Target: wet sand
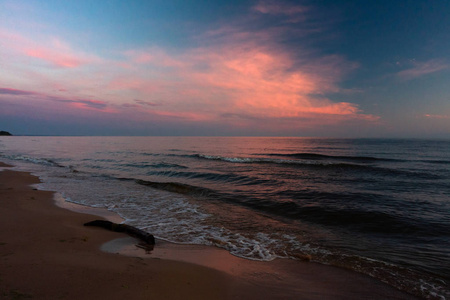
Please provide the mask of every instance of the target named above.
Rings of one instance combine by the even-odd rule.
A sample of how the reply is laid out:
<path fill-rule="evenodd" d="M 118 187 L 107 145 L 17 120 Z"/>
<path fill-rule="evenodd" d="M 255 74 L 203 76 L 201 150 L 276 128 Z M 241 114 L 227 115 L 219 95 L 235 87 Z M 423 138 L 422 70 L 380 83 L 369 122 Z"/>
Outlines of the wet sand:
<path fill-rule="evenodd" d="M 101 218 L 90 214 L 90 210 L 76 205 L 63 208 L 55 205 L 54 192 L 36 190 L 29 185 L 39 183 L 39 179 L 27 173 L 8 170 L 4 164 L 0 164 L 0 203 L 0 299 L 214 299 L 416 299 L 411 296 L 371 278 L 353 272 L 319 264 L 281 259 L 270 262 L 259 262 L 237 258 L 218 248 L 191 245 L 178 245 L 158 240 L 154 250 L 149 252 L 135 246 L 136 240 L 120 233 L 106 231 L 100 228 L 84 227 L 83 223 Z M 81 210 L 84 214 L 73 211 Z M 103 215 L 108 218 L 113 216 Z"/>

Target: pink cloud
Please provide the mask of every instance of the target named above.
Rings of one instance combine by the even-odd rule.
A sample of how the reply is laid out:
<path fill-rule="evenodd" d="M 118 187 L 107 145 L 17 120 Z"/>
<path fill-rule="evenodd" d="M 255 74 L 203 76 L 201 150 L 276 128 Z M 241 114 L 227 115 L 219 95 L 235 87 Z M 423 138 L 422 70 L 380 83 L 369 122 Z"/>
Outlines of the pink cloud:
<path fill-rule="evenodd" d="M 112 113 L 116 112 L 116 110 L 110 107 L 108 107 L 108 103 L 104 101 L 94 100 L 72 99 L 54 99 L 54 101 L 63 102 L 63 103 L 67 103 L 72 107 L 83 110 L 90 110 L 103 112 Z"/>
<path fill-rule="evenodd" d="M 190 54 L 183 59 L 198 64 L 208 65 L 208 71 L 198 71 L 192 66 L 184 70 L 180 70 L 178 76 L 190 78 L 192 85 L 207 92 L 202 97 L 214 97 L 214 93 L 219 92 L 228 95 L 228 100 L 215 109 L 230 110 L 239 113 L 249 113 L 260 116 L 273 117 L 293 117 L 305 113 L 339 114 L 352 115 L 359 113 L 359 109 L 355 105 L 348 103 L 334 103 L 326 99 L 318 100 L 308 95 L 315 94 L 322 94 L 339 90 L 335 83 L 340 79 L 341 72 L 329 70 L 340 64 L 339 58 L 329 58 L 326 64 L 306 65 L 295 70 L 287 71 L 294 64 L 289 55 L 281 53 L 273 53 L 265 48 L 242 52 L 232 46 L 227 49 L 202 49 Z"/>
<path fill-rule="evenodd" d="M 153 103 L 163 103 L 165 111 L 178 112 L 194 112 L 210 119 L 219 118 L 224 115 L 249 116 L 256 118 L 264 118 L 305 119 L 309 116 L 333 119 L 337 122 L 347 119 L 374 121 L 378 120 L 377 116 L 364 114 L 356 104 L 345 102 L 335 102 L 327 98 L 327 94 L 344 92 L 338 85 L 347 73 L 355 69 L 357 65 L 336 55 L 319 55 L 308 49 L 298 49 L 298 53 L 290 53 L 279 46 L 278 40 L 284 29 L 280 27 L 270 30 L 248 32 L 238 23 L 230 22 L 220 28 L 206 32 L 199 40 L 207 40 L 208 44 L 200 47 L 171 53 L 161 48 L 138 49 L 126 52 L 124 64 L 129 72 L 116 77 L 111 83 L 112 88 L 135 93 L 137 97 L 144 98 Z M 260 14 L 292 16 L 302 15 L 311 9 L 303 6 L 294 6 L 277 2 L 264 1 L 257 4 L 252 9 Z"/>
<path fill-rule="evenodd" d="M 128 76 L 124 76 L 118 75 L 108 83 L 108 89 L 117 90 L 142 89 L 146 85 L 146 81 L 142 79 L 136 78 L 132 78 Z"/>
<path fill-rule="evenodd" d="M 356 64 L 348 62 L 339 56 L 310 57 L 308 51 L 300 62 L 290 54 L 274 47 L 270 47 L 270 39 L 266 41 L 266 45 L 262 45 L 258 39 L 243 41 L 240 35 L 234 35 L 236 40 L 227 36 L 225 43 L 193 49 L 180 53 L 170 55 L 161 49 L 152 49 L 126 52 L 126 56 L 133 72 L 126 76 L 116 77 L 110 84 L 115 89 L 132 90 L 152 103 L 164 103 L 164 111 L 152 109 L 153 113 L 165 115 L 185 113 L 186 118 L 190 116 L 187 112 L 195 113 L 195 119 L 202 119 L 197 116 L 202 113 L 204 119 L 216 119 L 226 115 L 252 116 L 256 118 L 277 118 L 305 120 L 310 115 L 317 119 L 321 115 L 339 122 L 348 119 L 371 121 L 379 120 L 376 116 L 363 114 L 357 105 L 347 102 L 333 102 L 324 95 L 341 91 L 338 85 L 339 81 L 350 71 L 356 68 Z M 157 76 L 151 76 L 149 69 L 155 70 Z"/>
<path fill-rule="evenodd" d="M 49 43 L 44 46 L 42 44 L 38 45 L 26 45 L 23 51 L 26 55 L 42 60 L 54 66 L 65 68 L 74 68 L 94 62 L 99 61 L 99 59 L 91 55 L 86 54 L 82 52 L 73 50 L 66 42 L 60 39 L 56 38 L 52 38 Z"/>
<path fill-rule="evenodd" d="M 211 119 L 203 114 L 192 112 L 180 112 L 160 111 L 153 111 L 154 114 L 160 116 L 173 118 L 190 120 L 191 121 L 197 121 L 195 122 L 202 121 L 207 121 Z"/>
<path fill-rule="evenodd" d="M 69 44 L 61 39 L 53 37 L 32 37 L 32 38 L 13 32 L 4 30 L 0 30 L 0 37 L 3 43 L 2 46 L 7 52 L 2 55 L 17 56 L 15 57 L 22 56 L 33 58 L 45 62 L 54 67 L 67 68 L 75 68 L 90 63 L 99 61 L 99 58 L 73 49 Z"/>
<path fill-rule="evenodd" d="M 161 49 L 156 47 L 153 47 L 144 51 L 140 50 L 130 50 L 125 52 L 125 56 L 127 56 L 132 63 L 143 64 L 149 64 L 158 65 L 166 67 L 184 67 L 185 63 L 176 59 L 174 59 L 173 55 L 170 55 Z"/>
<path fill-rule="evenodd" d="M 87 62 L 79 57 L 73 55 L 56 53 L 53 49 L 34 48 L 36 49 L 30 49 L 24 50 L 25 54 L 31 57 L 38 58 L 59 67 L 72 68 L 77 67 Z"/>

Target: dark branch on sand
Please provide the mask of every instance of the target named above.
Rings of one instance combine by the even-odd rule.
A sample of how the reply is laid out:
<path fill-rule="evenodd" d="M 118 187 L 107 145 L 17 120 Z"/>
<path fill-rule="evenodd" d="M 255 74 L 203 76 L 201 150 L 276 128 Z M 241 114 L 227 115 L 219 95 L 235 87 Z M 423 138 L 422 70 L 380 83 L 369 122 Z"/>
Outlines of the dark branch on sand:
<path fill-rule="evenodd" d="M 108 221 L 102 220 L 96 220 L 84 224 L 84 226 L 93 226 L 100 227 L 116 232 L 121 232 L 126 233 L 131 236 L 136 238 L 150 245 L 155 245 L 155 239 L 153 235 L 132 226 L 125 224 L 119 224 Z"/>

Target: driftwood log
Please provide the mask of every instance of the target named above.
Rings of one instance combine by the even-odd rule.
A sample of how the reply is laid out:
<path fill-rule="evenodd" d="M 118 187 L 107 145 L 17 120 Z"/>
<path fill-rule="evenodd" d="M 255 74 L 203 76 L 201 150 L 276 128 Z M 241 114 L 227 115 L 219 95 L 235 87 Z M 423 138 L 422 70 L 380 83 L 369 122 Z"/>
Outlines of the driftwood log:
<path fill-rule="evenodd" d="M 84 226 L 93 226 L 100 227 L 116 232 L 122 232 L 136 238 L 149 245 L 155 245 L 155 239 L 153 235 L 146 232 L 135 227 L 125 224 L 119 224 L 104 220 L 95 220 L 84 224 Z"/>

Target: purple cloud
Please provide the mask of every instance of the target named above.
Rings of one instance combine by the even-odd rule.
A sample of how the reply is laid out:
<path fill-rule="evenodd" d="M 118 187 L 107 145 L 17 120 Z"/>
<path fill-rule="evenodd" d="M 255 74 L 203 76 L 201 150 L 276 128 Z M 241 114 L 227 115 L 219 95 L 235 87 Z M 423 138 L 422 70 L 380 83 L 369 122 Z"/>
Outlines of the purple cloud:
<path fill-rule="evenodd" d="M 96 100 L 92 100 L 72 99 L 60 99 L 54 98 L 56 99 L 49 99 L 55 101 L 68 103 L 72 103 L 79 107 L 86 107 L 101 110 L 106 108 L 107 107 L 107 103 L 103 101 Z"/>
<path fill-rule="evenodd" d="M 161 105 L 159 104 L 152 102 L 145 101 L 137 99 L 134 99 L 135 102 L 141 105 L 152 106 L 152 107 L 157 106 Z"/>
<path fill-rule="evenodd" d="M 0 88 L 0 95 L 21 96 L 33 96 L 41 100 L 66 103 L 72 104 L 74 106 L 83 109 L 90 109 L 101 110 L 106 111 L 108 104 L 105 102 L 100 100 L 74 99 L 57 97 L 41 93 L 30 91 L 20 90 L 9 88 Z"/>
<path fill-rule="evenodd" d="M 8 88 L 0 88 L 0 94 L 7 95 L 16 95 L 20 96 L 25 95 L 38 95 L 37 93 L 28 91 L 14 89 Z"/>

